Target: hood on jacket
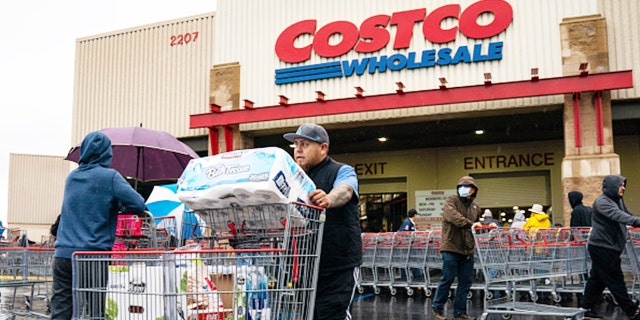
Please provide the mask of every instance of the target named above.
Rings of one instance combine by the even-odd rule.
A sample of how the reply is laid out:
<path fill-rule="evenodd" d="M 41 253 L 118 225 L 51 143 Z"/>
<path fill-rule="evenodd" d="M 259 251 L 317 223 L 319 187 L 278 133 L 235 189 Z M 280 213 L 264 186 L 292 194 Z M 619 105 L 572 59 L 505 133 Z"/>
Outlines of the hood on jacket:
<path fill-rule="evenodd" d="M 112 151 L 110 139 L 103 133 L 98 131 L 94 131 L 89 133 L 83 140 L 80 147 L 80 154 L 79 165 L 83 166 L 99 165 L 103 167 L 110 167 L 112 159 Z"/>
<path fill-rule="evenodd" d="M 525 216 L 523 212 L 522 211 L 518 211 L 515 215 L 514 217 L 514 221 L 525 221 Z"/>
<path fill-rule="evenodd" d="M 470 176 L 464 176 L 460 178 L 457 185 L 456 190 L 461 186 L 468 185 L 468 186 L 472 186 L 476 189 L 475 193 L 471 196 L 471 200 L 475 199 L 477 197 L 478 191 L 479 191 L 474 178 Z"/>
<path fill-rule="evenodd" d="M 568 193 L 568 199 L 570 204 L 572 208 L 575 208 L 577 205 L 582 204 L 583 196 L 583 195 L 581 192 L 577 191 L 573 191 Z"/>
<path fill-rule="evenodd" d="M 622 176 L 618 175 L 609 175 L 604 178 L 602 188 L 603 194 L 608 197 L 616 201 L 620 199 L 618 195 L 618 191 L 620 186 L 624 184 L 626 187 L 626 178 Z"/>

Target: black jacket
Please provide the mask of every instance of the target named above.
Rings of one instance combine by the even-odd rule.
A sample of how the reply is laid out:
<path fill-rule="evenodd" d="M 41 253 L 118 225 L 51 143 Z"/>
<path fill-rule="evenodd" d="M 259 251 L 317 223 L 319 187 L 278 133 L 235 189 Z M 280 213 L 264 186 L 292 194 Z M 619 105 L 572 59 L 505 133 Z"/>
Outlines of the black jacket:
<path fill-rule="evenodd" d="M 571 214 L 570 227 L 590 227 L 592 224 L 591 220 L 592 212 L 592 208 L 587 206 L 583 205 L 582 201 L 583 199 L 583 194 L 577 191 L 573 191 L 568 194 L 568 199 L 570 204 L 573 210 Z"/>
<path fill-rule="evenodd" d="M 354 193 L 351 200 L 342 207 L 327 209 L 321 253 L 320 266 L 320 272 L 329 272 L 346 269 L 353 268 L 360 265 L 362 261 L 362 251 L 361 230 L 359 222 L 358 204 L 359 200 L 355 192 Z M 327 156 L 322 162 L 308 172 L 308 176 L 313 180 L 317 188 L 323 190 L 328 194 L 333 188 L 339 170 L 344 164 L 337 162 Z"/>

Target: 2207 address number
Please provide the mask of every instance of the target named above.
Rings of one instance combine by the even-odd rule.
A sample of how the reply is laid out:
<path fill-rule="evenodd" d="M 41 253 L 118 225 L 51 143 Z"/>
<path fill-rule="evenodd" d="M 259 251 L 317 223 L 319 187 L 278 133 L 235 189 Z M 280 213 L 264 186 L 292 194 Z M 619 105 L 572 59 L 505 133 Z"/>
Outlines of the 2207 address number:
<path fill-rule="evenodd" d="M 199 33 L 196 31 L 194 32 L 176 35 L 172 35 L 170 38 L 170 46 L 183 45 L 185 45 L 191 42 L 195 42 L 197 38 Z"/>

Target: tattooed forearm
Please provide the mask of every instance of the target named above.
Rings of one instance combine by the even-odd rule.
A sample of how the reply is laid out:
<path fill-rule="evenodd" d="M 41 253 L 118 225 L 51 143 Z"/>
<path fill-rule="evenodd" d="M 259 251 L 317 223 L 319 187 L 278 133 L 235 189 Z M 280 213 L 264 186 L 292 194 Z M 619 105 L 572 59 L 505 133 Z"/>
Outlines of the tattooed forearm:
<path fill-rule="evenodd" d="M 353 194 L 353 189 L 351 186 L 344 184 L 335 187 L 331 191 L 327 196 L 330 199 L 331 207 L 340 207 L 346 204 L 351 198 Z"/>

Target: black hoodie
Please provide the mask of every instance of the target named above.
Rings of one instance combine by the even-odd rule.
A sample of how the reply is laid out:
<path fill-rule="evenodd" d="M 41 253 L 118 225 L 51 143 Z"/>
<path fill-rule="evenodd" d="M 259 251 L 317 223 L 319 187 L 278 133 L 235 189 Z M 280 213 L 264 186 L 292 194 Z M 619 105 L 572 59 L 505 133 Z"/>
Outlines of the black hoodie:
<path fill-rule="evenodd" d="M 626 225 L 636 226 L 640 226 L 640 218 L 635 216 L 629 211 L 624 203 L 622 198 L 618 196 L 618 192 L 619 188 L 622 184 L 626 184 L 626 178 L 619 175 L 607 175 L 603 181 L 603 194 L 596 199 L 593 206 L 592 225 L 592 229 L 587 244 L 614 250 L 621 253 L 625 247 L 626 240 L 628 236 Z"/>
<path fill-rule="evenodd" d="M 570 227 L 590 227 L 592 223 L 591 222 L 592 211 L 591 207 L 585 206 L 582 202 L 583 198 L 583 194 L 578 191 L 573 191 L 568 193 L 568 199 L 570 204 L 573 209 L 571 214 Z"/>

